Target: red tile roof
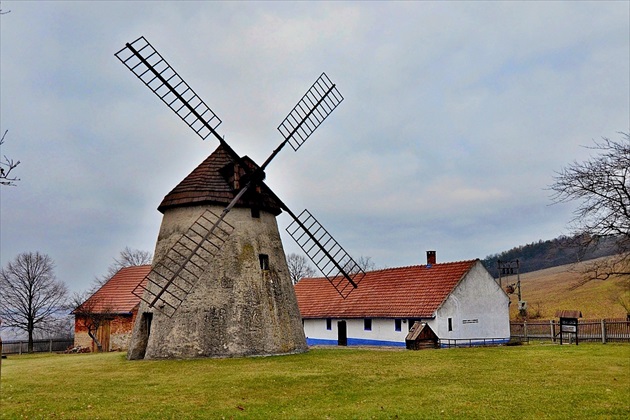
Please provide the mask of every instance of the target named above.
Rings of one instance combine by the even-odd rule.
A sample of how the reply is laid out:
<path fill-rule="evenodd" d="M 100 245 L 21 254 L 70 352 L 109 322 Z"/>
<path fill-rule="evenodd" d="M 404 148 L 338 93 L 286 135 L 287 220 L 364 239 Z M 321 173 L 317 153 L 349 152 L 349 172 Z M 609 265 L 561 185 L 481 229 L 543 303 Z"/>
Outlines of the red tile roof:
<path fill-rule="evenodd" d="M 104 311 L 118 314 L 131 313 L 134 308 L 141 300 L 131 292 L 140 283 L 151 270 L 151 265 L 142 265 L 123 268 L 120 270 L 106 283 L 84 302 L 79 308 L 83 306 L 91 312 L 98 313 Z"/>
<path fill-rule="evenodd" d="M 420 318 L 431 317 L 460 281 L 479 260 L 457 262 L 386 269 L 368 272 L 356 289 L 344 300 L 325 278 L 308 278 L 300 280 L 295 287 L 299 308 L 303 318 L 328 318 L 401 317 Z"/>
<path fill-rule="evenodd" d="M 162 213 L 169 208 L 205 204 L 213 204 L 228 205 L 239 191 L 233 188 L 234 172 L 237 172 L 240 182 L 239 188 L 244 186 L 243 178 L 245 174 L 244 169 L 234 170 L 236 160 L 239 156 L 234 157 L 226 147 L 219 145 L 217 149 L 172 190 L 165 197 L 157 209 Z M 249 189 L 239 201 L 236 206 L 249 208 L 256 207 L 276 215 L 280 214 L 281 210 L 277 202 L 271 197 L 265 184 L 261 183 L 259 191 L 253 188 Z M 241 159 L 252 172 L 258 166 L 246 156 Z"/>

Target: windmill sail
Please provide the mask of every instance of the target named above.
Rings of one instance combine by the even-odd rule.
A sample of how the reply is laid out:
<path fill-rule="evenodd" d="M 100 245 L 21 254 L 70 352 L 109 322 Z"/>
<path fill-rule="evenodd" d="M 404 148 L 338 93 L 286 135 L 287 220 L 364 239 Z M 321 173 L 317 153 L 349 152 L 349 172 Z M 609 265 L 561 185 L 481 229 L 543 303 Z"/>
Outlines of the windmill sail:
<path fill-rule="evenodd" d="M 144 37 L 141 37 L 131 43 L 127 43 L 125 47 L 114 55 L 128 68 L 196 133 L 204 140 L 212 133 L 222 142 L 222 137 L 217 134 L 216 129 L 222 121 L 201 99 Z"/>
<path fill-rule="evenodd" d="M 172 316 L 194 287 L 198 279 L 235 228 L 223 220 L 224 214 L 218 216 L 210 210 L 205 210 L 183 236 L 168 250 L 166 254 L 152 269 L 142 282 L 133 290 L 134 294 L 153 307 L 158 309 L 168 316 Z"/>
<path fill-rule="evenodd" d="M 296 151 L 343 100 L 343 97 L 325 73 L 322 74 L 309 89 L 278 127 L 280 132 Z"/>
<path fill-rule="evenodd" d="M 314 217 L 308 210 L 304 210 L 286 229 L 289 234 L 344 299 L 356 288 L 365 275 L 364 271 Z"/>

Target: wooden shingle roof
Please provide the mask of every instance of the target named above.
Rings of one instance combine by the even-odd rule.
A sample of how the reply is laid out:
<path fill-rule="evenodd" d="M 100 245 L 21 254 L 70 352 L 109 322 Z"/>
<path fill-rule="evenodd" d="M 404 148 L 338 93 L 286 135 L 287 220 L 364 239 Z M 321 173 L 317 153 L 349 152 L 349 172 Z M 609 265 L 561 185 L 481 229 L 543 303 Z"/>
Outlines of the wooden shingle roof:
<path fill-rule="evenodd" d="M 245 171 L 237 166 L 235 158 L 225 146 L 219 145 L 217 149 L 165 196 L 158 208 L 161 213 L 170 208 L 206 204 L 228 205 L 238 192 L 238 189 L 244 186 L 243 178 Z M 279 215 L 281 211 L 278 204 L 268 192 L 268 187 L 262 183 L 259 188 L 250 188 L 241 199 L 237 202 L 236 206 L 250 208 L 255 207 L 261 210 L 265 210 L 275 215 Z M 257 168 L 256 164 L 245 155 L 242 159 L 251 171 Z M 237 180 L 235 181 L 235 172 Z"/>
<path fill-rule="evenodd" d="M 460 281 L 479 260 L 466 261 L 395 268 L 367 272 L 357 288 L 344 300 L 325 278 L 308 278 L 300 280 L 295 287 L 299 308 L 303 318 L 424 318 L 431 317 Z"/>
<path fill-rule="evenodd" d="M 87 312 L 100 313 L 106 312 L 114 314 L 126 314 L 131 313 L 135 306 L 139 304 L 140 300 L 137 296 L 132 293 L 133 289 L 144 279 L 151 269 L 151 265 L 142 265 L 122 268 L 106 283 L 73 312 L 81 312 L 82 306 Z"/>

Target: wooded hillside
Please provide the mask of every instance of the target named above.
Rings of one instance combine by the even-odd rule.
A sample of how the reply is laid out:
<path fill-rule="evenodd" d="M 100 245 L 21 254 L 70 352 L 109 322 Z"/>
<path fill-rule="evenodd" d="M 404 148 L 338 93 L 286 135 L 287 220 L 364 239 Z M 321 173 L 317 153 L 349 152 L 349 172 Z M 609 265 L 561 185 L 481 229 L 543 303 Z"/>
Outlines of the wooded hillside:
<path fill-rule="evenodd" d="M 614 245 L 615 238 L 600 238 L 597 244 L 585 248 L 581 245 L 587 240 L 582 237 L 571 237 L 562 236 L 550 240 L 534 242 L 530 244 L 519 246 L 500 253 L 490 255 L 483 259 L 482 263 L 494 277 L 498 277 L 497 260 L 510 261 L 518 259 L 520 263 L 520 274 L 570 264 L 602 257 L 612 255 L 616 252 Z"/>

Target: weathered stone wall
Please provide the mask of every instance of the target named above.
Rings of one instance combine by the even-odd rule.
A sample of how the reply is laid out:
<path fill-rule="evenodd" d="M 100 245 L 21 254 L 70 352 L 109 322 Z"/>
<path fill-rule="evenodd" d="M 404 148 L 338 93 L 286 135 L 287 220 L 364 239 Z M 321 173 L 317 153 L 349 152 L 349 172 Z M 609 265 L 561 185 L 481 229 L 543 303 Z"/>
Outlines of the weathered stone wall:
<path fill-rule="evenodd" d="M 86 328 L 85 328 L 80 316 L 76 314 L 75 319 L 74 342 L 74 346 L 76 347 L 80 346 L 84 348 L 91 348 L 92 344 L 92 340 L 89 336 Z"/>
<path fill-rule="evenodd" d="M 235 227 L 234 231 L 172 318 L 170 318 L 141 301 L 128 355 L 129 359 L 220 357 L 283 354 L 307 351 L 301 319 L 275 217 L 261 210 L 259 218 L 253 218 L 249 209 L 235 208 L 226 216 L 226 221 Z M 164 216 L 156 247 L 154 261 L 158 261 L 192 224 L 207 207 L 195 206 L 167 210 Z M 269 257 L 269 270 L 261 270 L 259 258 L 260 253 Z M 152 314 L 149 334 L 145 314 Z M 215 205 L 211 210 L 218 214 L 224 209 Z"/>
<path fill-rule="evenodd" d="M 128 349 L 135 319 L 135 312 L 131 315 L 120 315 L 115 317 L 109 321 L 110 334 L 109 341 L 109 348 L 103 350 L 108 351 L 124 351 Z M 89 335 L 83 319 L 81 315 L 75 315 L 75 325 L 74 346 L 80 346 L 84 348 L 90 348 L 92 352 L 98 350 L 92 339 Z"/>
<path fill-rule="evenodd" d="M 110 321 L 110 346 L 109 351 L 125 351 L 129 348 L 135 317 L 127 315 L 128 316 L 118 316 Z"/>

